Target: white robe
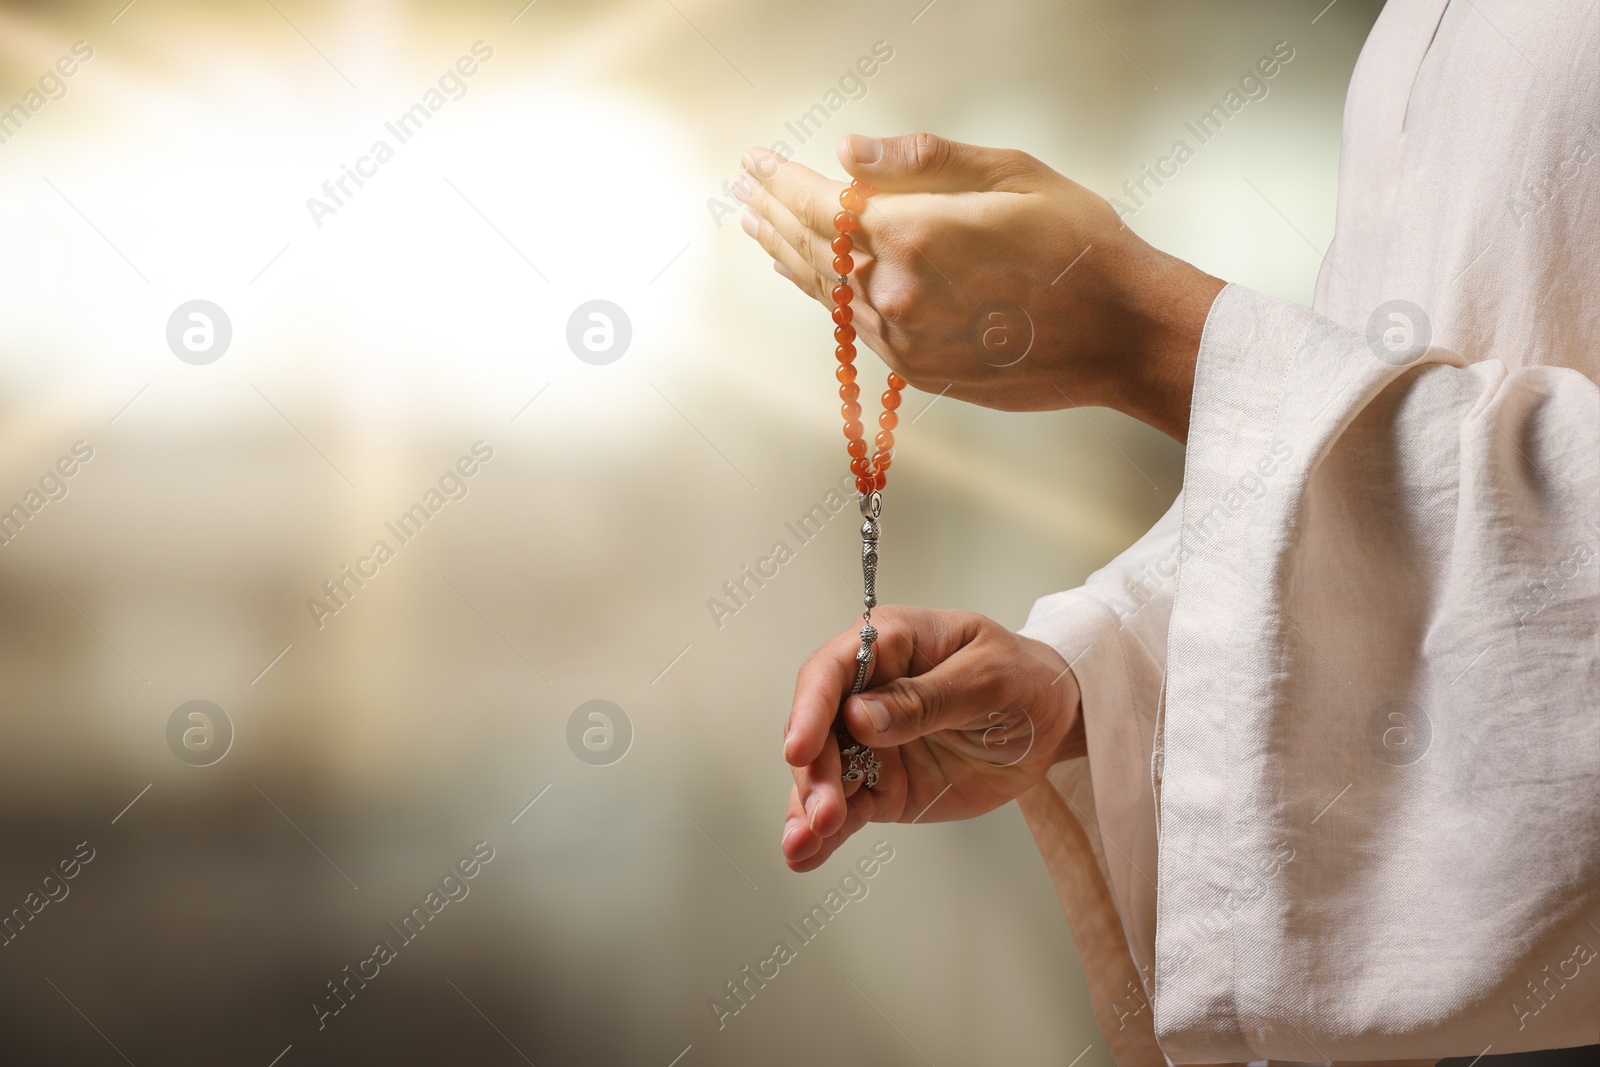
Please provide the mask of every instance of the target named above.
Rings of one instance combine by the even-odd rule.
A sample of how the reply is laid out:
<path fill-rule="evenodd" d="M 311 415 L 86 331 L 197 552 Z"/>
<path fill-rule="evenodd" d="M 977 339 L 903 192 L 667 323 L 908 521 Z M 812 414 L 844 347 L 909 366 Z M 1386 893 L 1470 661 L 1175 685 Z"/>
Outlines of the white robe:
<path fill-rule="evenodd" d="M 1022 631 L 1060 649 L 1081 683 L 1089 757 L 1058 766 L 1022 803 L 1079 941 L 1100 1024 L 1119 1062 L 1396 1061 L 1600 1043 L 1600 138 L 1600 4 L 1567 0 L 1389 0 L 1359 58 L 1347 99 L 1336 233 L 1317 285 L 1316 312 L 1233 285 L 1216 298 L 1200 346 L 1183 491 L 1171 513 L 1082 588 L 1041 598 Z"/>

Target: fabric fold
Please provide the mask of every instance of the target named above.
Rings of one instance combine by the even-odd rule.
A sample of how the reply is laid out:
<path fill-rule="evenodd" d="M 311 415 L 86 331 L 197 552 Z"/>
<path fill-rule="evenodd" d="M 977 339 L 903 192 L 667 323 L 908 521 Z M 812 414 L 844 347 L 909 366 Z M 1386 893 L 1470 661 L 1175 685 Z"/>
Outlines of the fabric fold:
<path fill-rule="evenodd" d="M 1594 1040 L 1600 992 L 1600 929 L 1600 648 L 1600 569 L 1594 521 L 1600 514 L 1600 389 L 1577 370 L 1466 360 L 1436 348 L 1401 366 L 1376 357 L 1364 337 L 1298 306 L 1230 285 L 1214 304 L 1200 350 L 1180 535 L 1186 548 L 1169 633 L 1156 947 L 1155 1031 L 1173 1061 L 1447 1056 L 1577 1045 Z M 1241 489 L 1271 456 L 1286 475 L 1254 495 Z M 1560 584 L 1529 596 L 1529 578 L 1548 573 Z M 1561 980 L 1560 996 L 1537 985 L 1547 972 Z"/>

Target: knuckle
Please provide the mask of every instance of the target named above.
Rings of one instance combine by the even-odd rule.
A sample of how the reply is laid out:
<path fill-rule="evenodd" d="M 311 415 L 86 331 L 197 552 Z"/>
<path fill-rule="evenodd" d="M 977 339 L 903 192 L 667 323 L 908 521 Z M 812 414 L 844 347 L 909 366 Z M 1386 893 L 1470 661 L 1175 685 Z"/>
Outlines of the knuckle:
<path fill-rule="evenodd" d="M 986 616 L 976 612 L 965 610 L 959 610 L 954 617 L 959 627 L 964 633 L 976 636 L 988 632 L 1001 629 L 998 625 Z"/>
<path fill-rule="evenodd" d="M 1025 152 L 1013 149 L 997 150 L 994 168 L 995 177 L 1001 180 L 1021 178 L 1033 173 L 1042 166 L 1039 160 Z"/>
<path fill-rule="evenodd" d="M 798 673 L 799 677 L 803 678 L 815 673 L 823 664 L 826 659 L 826 647 L 815 650 L 803 660 Z"/>
<path fill-rule="evenodd" d="M 921 725 L 939 721 L 945 702 L 945 693 L 942 686 L 930 681 L 926 681 L 916 686 Z"/>
<path fill-rule="evenodd" d="M 921 173 L 936 171 L 946 163 L 949 152 L 948 143 L 941 138 L 929 133 L 921 132 L 910 136 L 907 153 L 909 166 L 916 172 Z"/>
<path fill-rule="evenodd" d="M 817 199 L 808 184 L 798 183 L 786 191 L 787 204 L 797 219 L 808 226 L 815 211 Z"/>
<path fill-rule="evenodd" d="M 764 213 L 758 213 L 756 238 L 757 242 L 765 251 L 775 256 L 779 245 L 779 237 L 775 228 Z"/>
<path fill-rule="evenodd" d="M 893 238 L 904 250 L 904 258 L 909 266 L 915 268 L 932 262 L 930 253 L 936 254 L 940 235 L 929 225 L 919 220 L 910 220 L 898 226 L 893 234 Z"/>
<path fill-rule="evenodd" d="M 824 262 L 820 257 L 823 251 L 819 246 L 818 236 L 808 228 L 802 228 L 797 236 L 798 244 L 796 250 L 803 260 L 814 267 L 819 263 Z M 828 250 L 828 255 L 831 260 L 831 250 Z"/>
<path fill-rule="evenodd" d="M 773 179 L 787 160 L 780 154 L 770 152 L 759 155 L 753 162 L 751 170 L 758 182 L 764 185 Z"/>
<path fill-rule="evenodd" d="M 925 704 L 920 694 L 914 686 L 909 683 L 894 686 L 887 695 L 891 722 L 904 729 L 917 729 L 927 718 Z"/>
<path fill-rule="evenodd" d="M 874 308 L 886 323 L 902 329 L 910 326 L 921 309 L 922 299 L 920 291 L 915 285 L 899 282 L 888 285 L 880 294 L 875 294 Z"/>
<path fill-rule="evenodd" d="M 997 703 L 1007 703 L 1017 691 L 1016 683 L 1018 676 L 1011 663 L 991 655 L 978 660 L 971 665 L 966 681 L 971 692 L 976 695 L 982 695 Z"/>
<path fill-rule="evenodd" d="M 755 242 L 767 251 L 773 251 L 778 233 L 760 208 L 755 208 Z"/>

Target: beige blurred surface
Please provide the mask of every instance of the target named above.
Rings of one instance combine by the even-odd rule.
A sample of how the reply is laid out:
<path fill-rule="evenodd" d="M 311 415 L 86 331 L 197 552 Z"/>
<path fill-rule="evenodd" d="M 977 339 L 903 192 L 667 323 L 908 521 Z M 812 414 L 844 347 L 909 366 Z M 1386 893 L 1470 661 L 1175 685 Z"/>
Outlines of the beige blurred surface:
<path fill-rule="evenodd" d="M 703 0 L 446 4 L 113 3 L 0 5 L 0 108 L 11 106 L 81 39 L 94 53 L 0 149 L 0 508 L 11 508 L 80 440 L 94 453 L 0 552 L 0 909 L 16 908 L 84 840 L 96 857 L 0 951 L 0 1061 L 23 1063 L 595 1063 L 599 1064 L 1108 1063 L 1049 881 L 1013 806 L 971 823 L 872 827 L 813 875 L 789 874 L 777 850 L 789 780 L 778 747 L 796 665 L 856 614 L 857 542 L 848 510 L 803 544 L 789 530 L 844 474 L 826 315 L 777 277 L 720 200 L 744 147 L 784 140 L 803 162 L 832 173 L 838 135 L 922 130 L 1028 150 L 1101 194 L 1116 195 L 1280 40 L 1296 58 L 1129 221 L 1140 234 L 1217 275 L 1306 302 L 1331 225 L 1343 90 L 1376 3 L 738 3 Z M 981 611 L 1016 627 L 1036 596 L 1077 584 L 1155 521 L 1181 483 L 1181 448 L 1110 411 L 1005 415 L 909 394 L 885 521 L 883 598 Z M 880 840 L 895 858 L 722 1029 L 708 1006 Z M 454 98 L 318 228 L 305 206 L 479 40 L 494 51 Z M 495 858 L 323 1028 L 311 1006 L 481 839 Z M 225 309 L 234 339 L 217 362 L 194 367 L 167 349 L 167 317 L 196 297 Z M 215 765 L 186 766 L 165 736 L 174 708 L 200 698 L 223 708 L 235 737 Z M 620 360 L 593 367 L 567 349 L 567 318 L 591 298 L 625 309 L 633 340 Z M 568 718 L 596 698 L 621 707 L 635 736 L 621 761 L 592 767 L 568 748 Z M 494 454 L 408 544 L 384 530 L 480 440 Z M 881 40 L 894 56 L 803 145 L 785 130 Z M 383 537 L 395 554 L 320 628 L 306 604 Z M 782 539 L 795 555 L 733 615 L 716 620 L 707 603 Z"/>

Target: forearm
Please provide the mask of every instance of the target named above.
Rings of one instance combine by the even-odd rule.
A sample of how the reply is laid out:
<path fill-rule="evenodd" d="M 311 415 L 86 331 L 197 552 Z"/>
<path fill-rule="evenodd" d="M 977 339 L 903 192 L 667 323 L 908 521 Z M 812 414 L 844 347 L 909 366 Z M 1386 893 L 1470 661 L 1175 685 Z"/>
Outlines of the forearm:
<path fill-rule="evenodd" d="M 1124 280 L 1117 292 L 1127 340 L 1102 371 L 1099 403 L 1130 415 L 1183 443 L 1187 439 L 1197 357 L 1204 326 L 1214 300 L 1227 283 L 1132 237 L 1133 247 L 1124 252 L 1131 264 L 1119 273 Z"/>

